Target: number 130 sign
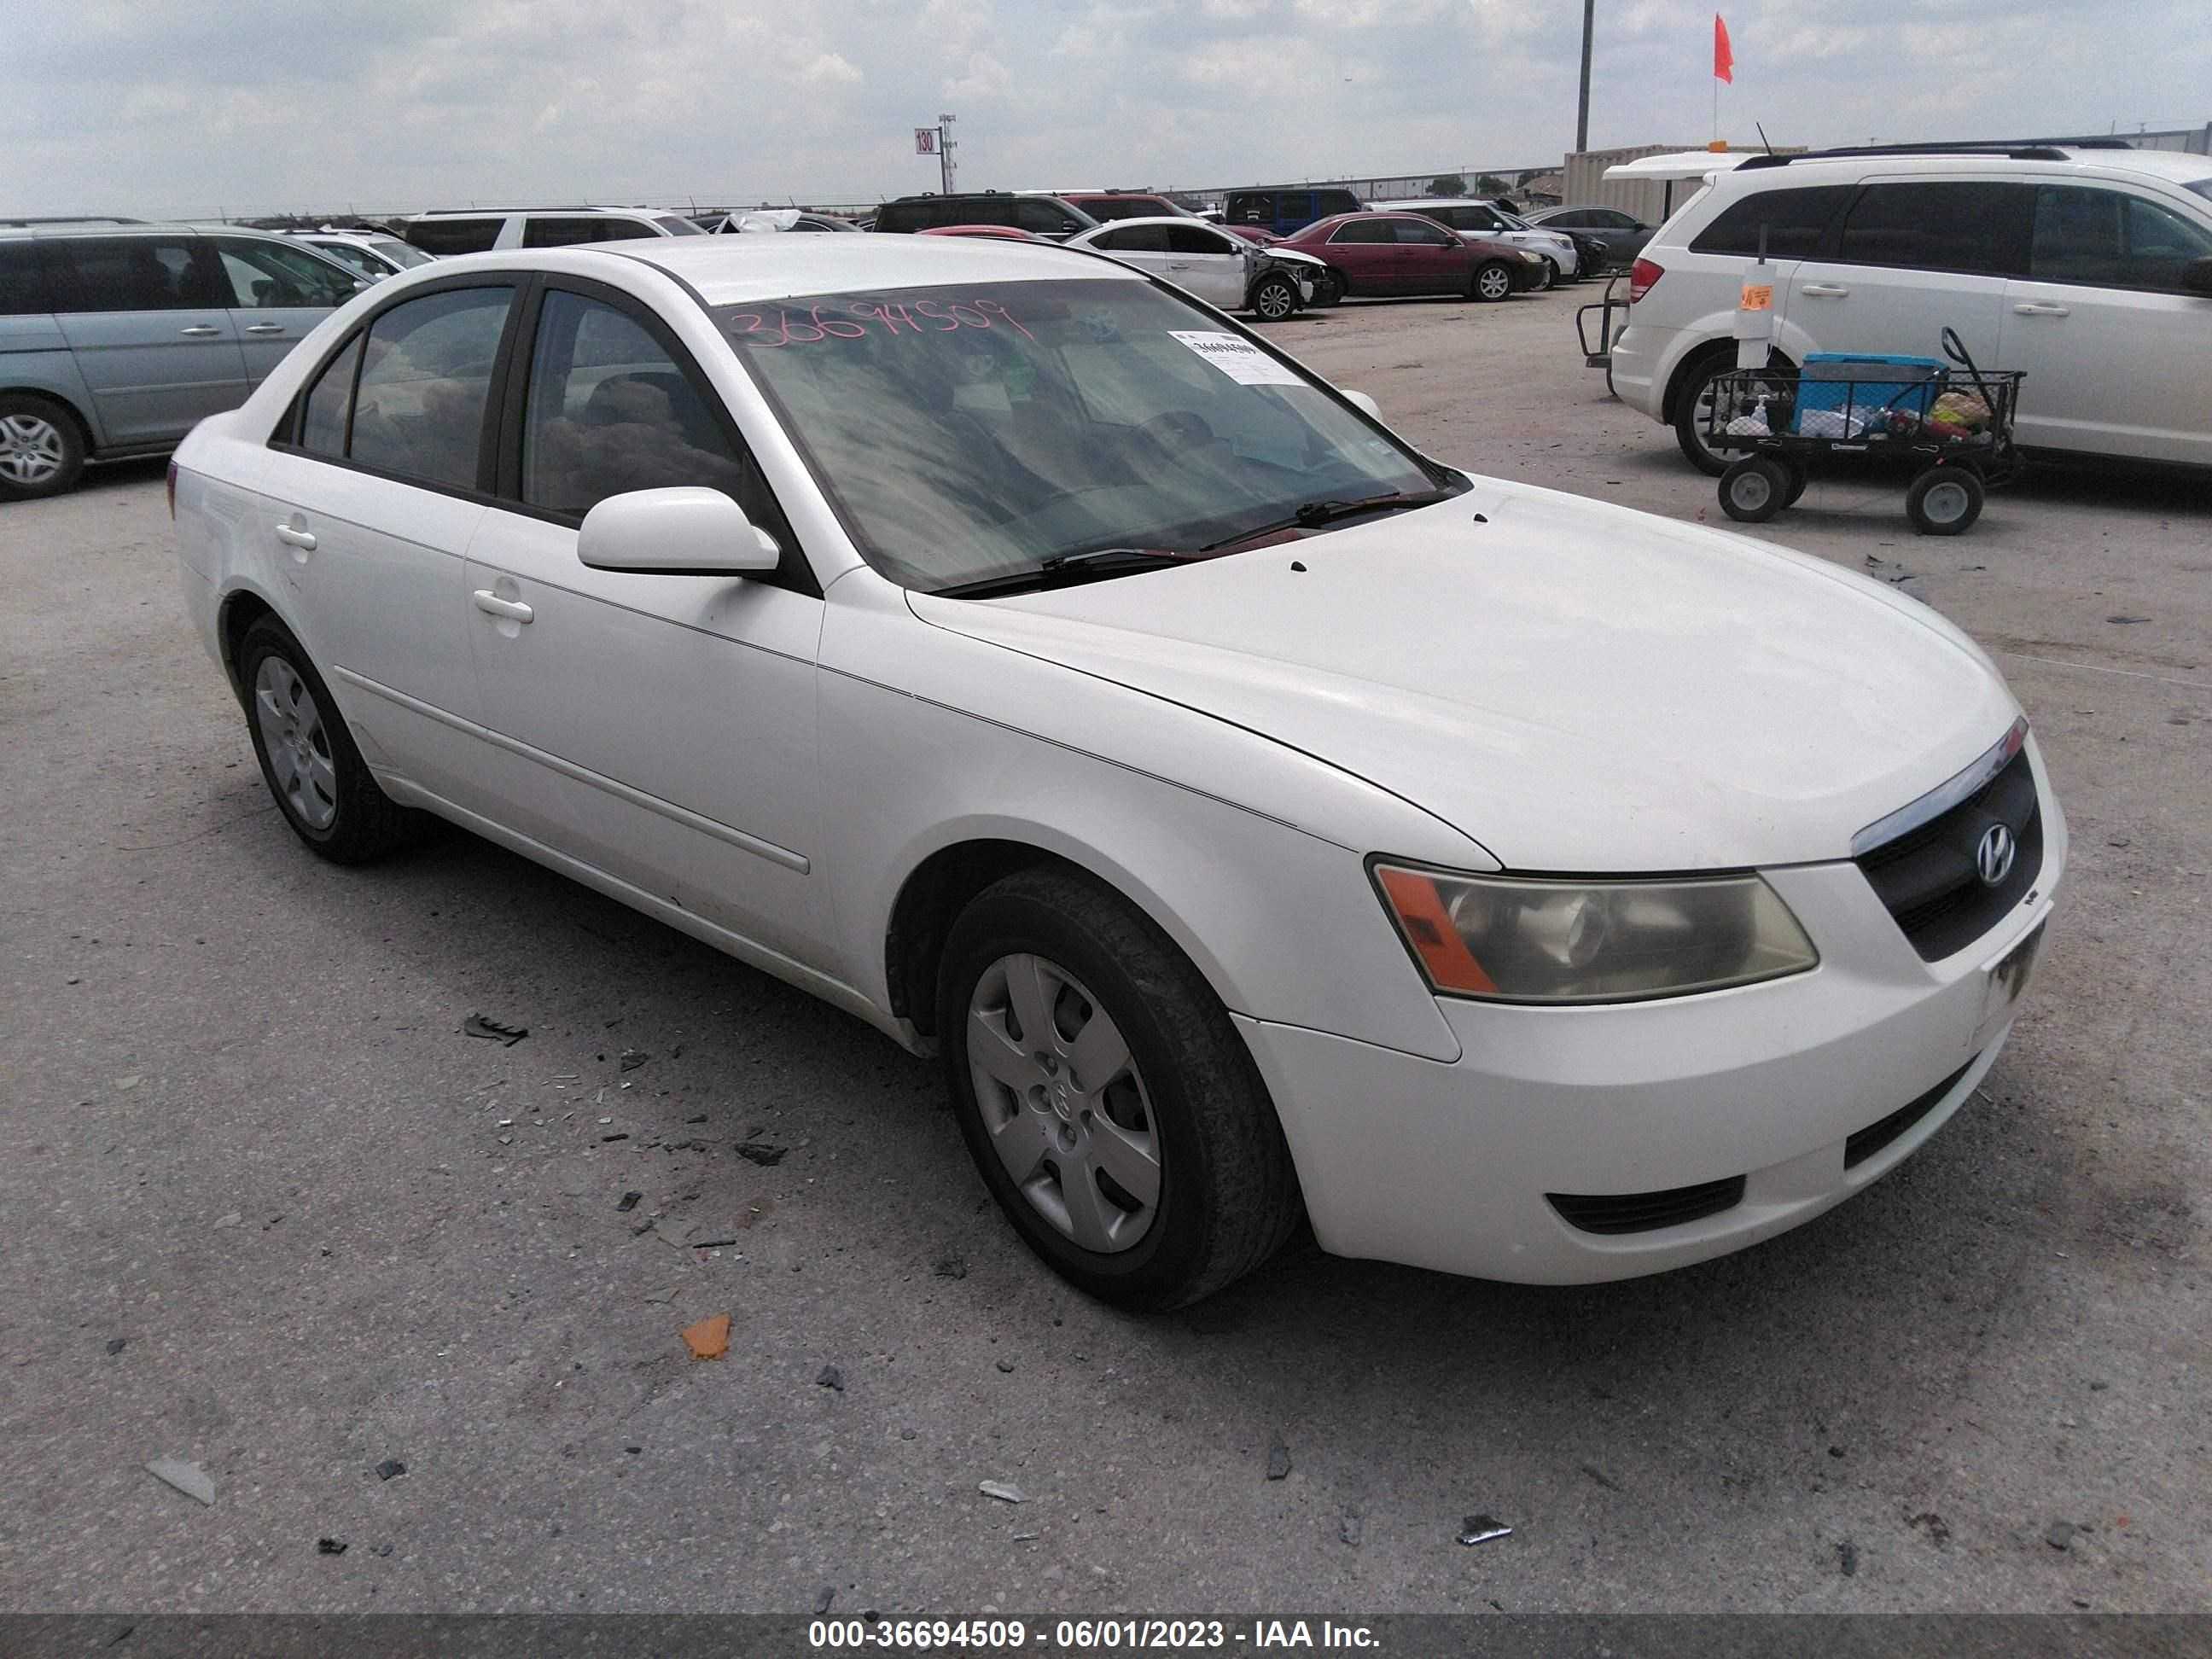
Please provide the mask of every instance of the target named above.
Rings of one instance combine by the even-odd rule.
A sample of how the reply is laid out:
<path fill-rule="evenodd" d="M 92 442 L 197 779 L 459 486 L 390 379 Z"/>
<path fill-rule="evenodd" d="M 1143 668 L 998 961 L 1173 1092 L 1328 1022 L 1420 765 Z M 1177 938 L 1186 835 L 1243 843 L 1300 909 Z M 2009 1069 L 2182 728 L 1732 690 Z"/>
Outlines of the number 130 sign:
<path fill-rule="evenodd" d="M 937 153 L 938 131 L 932 126 L 915 129 L 915 153 L 919 155 L 930 155 Z"/>

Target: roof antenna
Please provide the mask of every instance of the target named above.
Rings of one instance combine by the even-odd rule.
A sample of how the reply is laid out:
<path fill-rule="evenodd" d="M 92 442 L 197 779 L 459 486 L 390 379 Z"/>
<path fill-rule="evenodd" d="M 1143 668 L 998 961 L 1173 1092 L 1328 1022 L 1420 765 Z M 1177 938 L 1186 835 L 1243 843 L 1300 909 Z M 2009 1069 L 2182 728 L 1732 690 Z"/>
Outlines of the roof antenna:
<path fill-rule="evenodd" d="M 1776 154 L 1774 148 L 1764 131 L 1763 124 L 1755 121 L 1754 125 L 1759 133 L 1762 142 L 1765 145 L 1767 153 L 1771 156 Z"/>

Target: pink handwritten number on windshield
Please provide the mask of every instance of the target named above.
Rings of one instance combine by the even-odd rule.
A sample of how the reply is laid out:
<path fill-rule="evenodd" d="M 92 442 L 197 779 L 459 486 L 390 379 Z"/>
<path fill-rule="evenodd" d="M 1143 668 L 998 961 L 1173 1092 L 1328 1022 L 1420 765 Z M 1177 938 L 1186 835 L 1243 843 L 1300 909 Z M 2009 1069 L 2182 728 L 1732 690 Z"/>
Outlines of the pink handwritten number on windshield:
<path fill-rule="evenodd" d="M 740 343 L 779 348 L 793 344 L 812 344 L 829 339 L 859 339 L 877 335 L 892 338 L 971 330 L 988 330 L 1000 325 L 1032 341 L 1036 337 L 998 301 L 979 300 L 969 301 L 870 301 L 855 303 L 842 312 L 817 304 L 801 312 L 732 313 L 727 326 Z"/>

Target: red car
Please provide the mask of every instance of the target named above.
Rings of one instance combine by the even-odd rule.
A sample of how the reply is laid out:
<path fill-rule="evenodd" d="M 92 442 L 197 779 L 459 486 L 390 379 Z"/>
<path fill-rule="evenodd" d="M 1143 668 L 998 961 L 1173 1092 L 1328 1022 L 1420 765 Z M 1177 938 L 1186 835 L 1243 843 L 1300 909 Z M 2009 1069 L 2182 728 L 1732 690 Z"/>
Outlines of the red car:
<path fill-rule="evenodd" d="M 1509 246 L 1467 238 L 1413 214 L 1364 212 L 1326 217 L 1298 231 L 1279 246 L 1320 258 L 1330 268 L 1335 290 L 1333 298 L 1455 294 L 1481 301 L 1498 301 L 1534 283 L 1538 265 Z"/>

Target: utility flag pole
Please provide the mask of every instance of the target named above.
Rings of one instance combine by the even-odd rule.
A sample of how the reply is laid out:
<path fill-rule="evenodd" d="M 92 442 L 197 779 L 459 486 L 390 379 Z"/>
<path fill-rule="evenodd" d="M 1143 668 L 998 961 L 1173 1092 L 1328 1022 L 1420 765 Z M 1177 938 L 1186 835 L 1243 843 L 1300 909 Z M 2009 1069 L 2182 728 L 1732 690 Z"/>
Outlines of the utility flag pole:
<path fill-rule="evenodd" d="M 915 128 L 915 155 L 926 156 L 934 155 L 940 162 L 940 190 L 943 194 L 951 194 L 955 167 L 951 153 L 955 146 L 948 131 L 956 118 L 950 114 L 940 114 L 939 126 Z"/>
<path fill-rule="evenodd" d="M 1717 127 L 1718 88 L 1723 81 L 1733 84 L 1734 59 L 1731 45 L 1726 25 L 1721 15 L 1716 13 L 1714 20 L 1712 131 L 1710 148 L 1717 151 L 1723 147 Z"/>
<path fill-rule="evenodd" d="M 1588 138 L 1595 0 L 1584 0 L 1580 68 L 1580 79 L 1576 149 L 1577 153 L 1587 151 Z"/>

